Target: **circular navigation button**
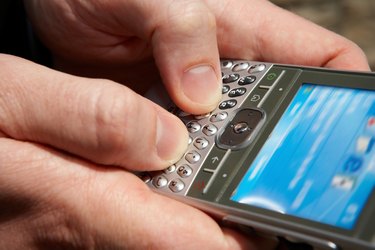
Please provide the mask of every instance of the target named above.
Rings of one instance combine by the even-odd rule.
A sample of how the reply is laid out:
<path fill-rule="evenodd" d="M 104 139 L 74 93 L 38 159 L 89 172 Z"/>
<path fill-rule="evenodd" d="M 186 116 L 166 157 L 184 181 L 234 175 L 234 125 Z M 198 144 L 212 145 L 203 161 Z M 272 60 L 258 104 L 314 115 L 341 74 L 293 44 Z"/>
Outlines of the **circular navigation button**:
<path fill-rule="evenodd" d="M 234 132 L 237 134 L 239 134 L 249 131 L 250 129 L 247 123 L 245 122 L 240 122 L 236 124 L 233 127 Z"/>

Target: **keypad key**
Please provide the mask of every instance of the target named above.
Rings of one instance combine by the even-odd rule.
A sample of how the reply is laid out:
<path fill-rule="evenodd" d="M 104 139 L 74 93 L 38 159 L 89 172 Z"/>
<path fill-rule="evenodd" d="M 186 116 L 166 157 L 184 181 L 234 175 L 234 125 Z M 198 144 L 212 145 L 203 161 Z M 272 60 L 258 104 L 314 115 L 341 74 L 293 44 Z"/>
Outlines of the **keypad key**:
<path fill-rule="evenodd" d="M 266 65 L 264 64 L 256 64 L 258 65 L 253 65 L 250 67 L 248 72 L 253 74 L 254 73 L 258 73 L 264 71 L 266 69 Z"/>
<path fill-rule="evenodd" d="M 178 175 L 183 178 L 185 178 L 189 177 L 192 173 L 193 172 L 192 168 L 191 168 L 187 165 L 183 165 L 179 167 L 177 171 Z"/>
<path fill-rule="evenodd" d="M 249 65 L 250 67 L 249 63 L 243 62 L 241 63 L 239 63 L 234 66 L 232 70 L 233 72 L 237 72 L 242 71 L 248 69 Z"/>
<path fill-rule="evenodd" d="M 198 122 L 194 121 L 190 121 L 192 122 L 188 122 L 186 125 L 187 129 L 190 133 L 195 133 L 199 131 L 201 127 L 201 126 Z"/>
<path fill-rule="evenodd" d="M 252 75 L 249 76 L 241 77 L 238 82 L 238 84 L 243 86 L 244 85 L 248 85 L 254 83 L 256 81 L 256 77 Z"/>
<path fill-rule="evenodd" d="M 163 170 L 165 171 L 162 171 L 166 174 L 170 174 L 173 173 L 176 169 L 176 165 L 172 165 L 167 168 Z"/>
<path fill-rule="evenodd" d="M 183 190 L 185 186 L 184 182 L 183 182 L 179 179 L 175 179 L 171 181 L 169 185 L 170 190 L 174 192 L 179 192 Z"/>
<path fill-rule="evenodd" d="M 222 78 L 223 83 L 227 83 L 226 84 L 234 82 L 238 80 L 240 76 L 239 74 L 230 74 L 228 75 L 224 75 L 223 80 Z"/>
<path fill-rule="evenodd" d="M 228 100 L 224 101 L 219 104 L 219 109 L 223 110 L 232 108 L 236 106 L 237 102 L 237 100 L 233 99 Z"/>
<path fill-rule="evenodd" d="M 160 175 L 158 176 L 157 176 L 153 178 L 153 183 L 152 181 L 153 185 L 157 188 L 160 188 L 165 187 L 168 183 L 168 181 L 164 176 Z"/>
<path fill-rule="evenodd" d="M 201 150 L 207 147 L 209 144 L 208 140 L 207 140 L 204 138 L 199 137 L 194 141 L 194 145 L 197 149 Z"/>
<path fill-rule="evenodd" d="M 173 114 L 181 118 L 189 116 L 191 114 L 184 112 L 186 111 L 183 111 L 177 107 L 173 106 L 169 108 L 168 107 L 168 111 Z"/>
<path fill-rule="evenodd" d="M 152 177 L 147 173 L 142 173 L 139 177 L 141 178 L 144 183 L 149 183 L 152 179 Z"/>
<path fill-rule="evenodd" d="M 207 124 L 209 125 L 205 125 L 202 130 L 205 135 L 210 136 L 211 136 L 217 133 L 218 130 L 217 127 L 212 124 Z"/>
<path fill-rule="evenodd" d="M 189 146 L 191 144 L 193 140 L 191 136 L 189 136 L 188 143 Z"/>
<path fill-rule="evenodd" d="M 228 69 L 232 67 L 233 66 L 233 62 L 229 61 L 222 61 L 221 63 L 221 67 L 224 69 Z"/>
<path fill-rule="evenodd" d="M 227 85 L 223 85 L 222 90 L 222 94 L 226 94 L 230 89 L 231 88 Z"/>
<path fill-rule="evenodd" d="M 201 155 L 198 152 L 194 151 L 190 151 L 192 152 L 188 152 L 185 156 L 185 158 L 189 163 L 193 164 L 196 163 L 201 159 Z"/>
<path fill-rule="evenodd" d="M 228 113 L 224 112 L 218 112 L 220 113 L 216 113 L 211 116 L 210 119 L 211 122 L 219 122 L 224 120 L 228 117 Z"/>
<path fill-rule="evenodd" d="M 211 113 L 207 113 L 205 114 L 197 115 L 193 116 L 196 118 L 194 119 L 200 120 L 210 116 Z"/>
<path fill-rule="evenodd" d="M 244 95 L 246 92 L 247 91 L 246 88 L 242 87 L 241 88 L 237 88 L 230 91 L 228 95 L 230 97 L 236 97 Z"/>

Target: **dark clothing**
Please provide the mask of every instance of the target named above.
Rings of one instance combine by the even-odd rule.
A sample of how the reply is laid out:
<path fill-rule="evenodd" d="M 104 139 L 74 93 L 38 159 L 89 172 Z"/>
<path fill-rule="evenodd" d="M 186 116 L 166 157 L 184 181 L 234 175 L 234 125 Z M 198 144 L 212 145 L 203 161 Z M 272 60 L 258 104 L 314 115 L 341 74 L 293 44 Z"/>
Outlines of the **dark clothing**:
<path fill-rule="evenodd" d="M 27 20 L 22 0 L 0 0 L 0 53 L 10 54 L 28 59 L 44 65 L 50 65 L 50 57 L 45 47 L 35 38 L 30 25 Z"/>

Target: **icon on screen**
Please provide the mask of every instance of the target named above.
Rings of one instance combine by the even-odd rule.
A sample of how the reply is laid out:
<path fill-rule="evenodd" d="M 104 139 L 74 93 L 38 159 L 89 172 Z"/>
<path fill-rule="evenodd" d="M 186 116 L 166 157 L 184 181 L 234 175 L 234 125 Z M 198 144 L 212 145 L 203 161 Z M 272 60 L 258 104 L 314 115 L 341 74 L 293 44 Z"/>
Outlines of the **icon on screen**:
<path fill-rule="evenodd" d="M 368 132 L 372 132 L 370 133 L 375 134 L 375 116 L 370 116 L 372 117 L 369 117 L 368 121 L 367 119 L 366 130 Z"/>
<path fill-rule="evenodd" d="M 355 178 L 350 176 L 341 175 L 337 175 L 332 179 L 331 186 L 333 187 L 348 191 L 353 189 L 355 182 Z"/>
<path fill-rule="evenodd" d="M 357 172 L 362 166 L 363 162 L 362 158 L 360 158 L 356 156 L 350 156 L 346 162 L 344 168 L 345 171 L 351 173 Z"/>
<path fill-rule="evenodd" d="M 375 141 L 374 137 L 366 136 L 361 136 L 357 139 L 356 144 L 356 152 L 360 154 L 365 154 L 370 152 L 374 145 Z"/>

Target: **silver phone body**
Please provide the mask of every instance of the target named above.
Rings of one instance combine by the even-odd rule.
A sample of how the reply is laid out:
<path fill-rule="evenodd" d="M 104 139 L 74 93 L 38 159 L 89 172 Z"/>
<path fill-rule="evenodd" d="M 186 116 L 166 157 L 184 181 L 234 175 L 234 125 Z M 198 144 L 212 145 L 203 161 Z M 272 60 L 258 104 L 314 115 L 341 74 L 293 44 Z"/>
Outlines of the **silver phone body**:
<path fill-rule="evenodd" d="M 140 174 L 150 188 L 162 194 L 192 205 L 228 223 L 245 226 L 259 232 L 299 242 L 305 242 L 319 249 L 375 249 L 375 146 L 375 124 L 372 132 L 375 121 L 375 73 L 351 72 L 240 60 L 222 60 L 223 99 L 216 109 L 208 114 L 194 116 L 179 110 L 162 92 L 154 94 L 154 99 L 180 118 L 186 125 L 190 135 L 189 147 L 183 158 L 163 171 Z"/>

